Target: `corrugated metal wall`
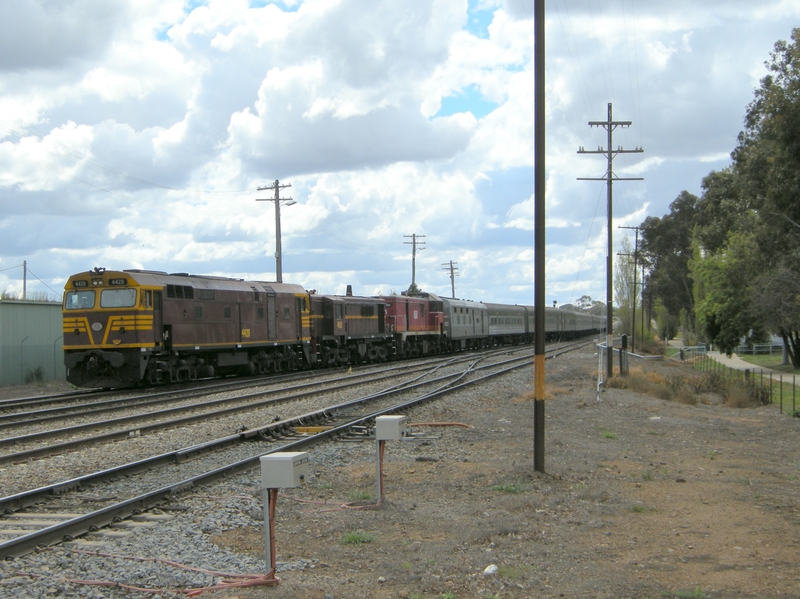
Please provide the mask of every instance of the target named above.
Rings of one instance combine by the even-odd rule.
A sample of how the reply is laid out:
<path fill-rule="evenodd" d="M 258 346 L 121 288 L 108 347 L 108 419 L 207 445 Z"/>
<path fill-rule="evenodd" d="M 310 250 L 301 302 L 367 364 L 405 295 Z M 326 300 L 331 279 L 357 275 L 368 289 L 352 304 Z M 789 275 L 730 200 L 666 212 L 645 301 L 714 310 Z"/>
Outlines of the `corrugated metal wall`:
<path fill-rule="evenodd" d="M 45 380 L 65 380 L 66 376 L 64 362 L 62 344 L 62 318 L 61 305 L 57 303 L 8 300 L 0 300 L 0 385 L 26 383 L 26 379 L 40 368 Z"/>

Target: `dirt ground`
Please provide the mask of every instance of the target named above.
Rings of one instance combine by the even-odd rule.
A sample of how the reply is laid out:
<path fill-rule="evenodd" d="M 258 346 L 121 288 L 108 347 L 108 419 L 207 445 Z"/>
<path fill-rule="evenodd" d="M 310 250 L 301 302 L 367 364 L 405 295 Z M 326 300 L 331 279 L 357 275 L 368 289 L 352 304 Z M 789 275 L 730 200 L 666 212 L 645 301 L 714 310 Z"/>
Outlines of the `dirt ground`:
<path fill-rule="evenodd" d="M 314 568 L 283 572 L 278 586 L 209 593 L 208 597 L 343 599 L 372 598 L 443 599 L 560 597 L 577 598 L 795 598 L 800 596 L 800 501 L 797 494 L 800 471 L 800 419 L 780 415 L 775 407 L 735 409 L 717 405 L 674 403 L 612 388 L 596 400 L 597 358 L 590 349 L 548 362 L 546 416 L 546 474 L 533 473 L 532 432 L 531 371 L 507 377 L 467 396 L 453 396 L 412 413 L 411 420 L 459 421 L 473 426 L 430 429 L 430 441 L 389 443 L 386 452 L 386 503 L 375 509 L 340 509 L 338 505 L 375 492 L 374 448 L 342 442 L 338 465 L 322 467 L 307 485 L 286 494 L 320 503 L 304 503 L 281 496 L 276 515 L 278 560 L 314 559 Z M 235 550 L 263 554 L 263 531 L 257 524 L 219 536 L 218 542 Z M 676 377 L 691 373 L 684 365 L 665 362 L 643 366 Z M 483 573 L 494 564 L 495 574 Z"/>

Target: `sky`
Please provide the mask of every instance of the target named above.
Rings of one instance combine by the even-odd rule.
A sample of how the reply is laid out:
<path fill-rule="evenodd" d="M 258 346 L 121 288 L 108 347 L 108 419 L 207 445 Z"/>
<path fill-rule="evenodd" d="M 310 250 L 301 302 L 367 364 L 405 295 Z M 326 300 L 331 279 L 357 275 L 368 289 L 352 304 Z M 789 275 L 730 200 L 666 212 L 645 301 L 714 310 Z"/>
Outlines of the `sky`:
<path fill-rule="evenodd" d="M 456 267 L 455 297 L 490 302 L 533 304 L 533 0 L 21 0 L 0 3 L 0 291 L 20 294 L 27 262 L 27 290 L 59 298 L 68 276 L 97 267 L 146 269 L 275 281 L 275 217 L 272 191 L 257 191 L 278 181 L 283 185 L 281 215 L 283 280 L 328 294 L 343 294 L 349 283 L 357 295 L 389 294 L 407 289 L 412 280 L 412 237 L 417 234 L 416 281 L 421 290 L 451 296 L 450 262 Z M 605 302 L 606 184 L 578 179 L 604 177 L 606 158 L 577 151 L 607 148 L 607 132 L 587 123 L 606 120 L 610 102 L 614 120 L 633 122 L 614 131 L 613 147 L 645 150 L 615 157 L 614 176 L 644 179 L 614 183 L 613 232 L 616 253 L 624 236 L 648 216 L 663 216 L 683 189 L 699 195 L 702 177 L 726 166 L 773 45 L 800 24 L 800 0 L 548 0 L 546 4 L 546 299 L 563 305 L 586 295 Z"/>

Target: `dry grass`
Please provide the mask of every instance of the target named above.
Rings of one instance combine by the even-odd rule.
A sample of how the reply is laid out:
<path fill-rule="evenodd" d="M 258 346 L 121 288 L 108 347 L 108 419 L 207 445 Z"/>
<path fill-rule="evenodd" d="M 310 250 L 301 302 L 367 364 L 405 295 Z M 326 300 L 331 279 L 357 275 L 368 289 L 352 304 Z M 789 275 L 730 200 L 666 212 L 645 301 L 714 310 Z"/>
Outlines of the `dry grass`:
<path fill-rule="evenodd" d="M 545 400 L 550 400 L 560 395 L 565 395 L 573 391 L 575 388 L 561 387 L 548 387 L 546 384 L 545 389 Z M 515 398 L 513 403 L 522 403 L 535 401 L 535 395 L 533 391 L 531 391 Z"/>
<path fill-rule="evenodd" d="M 657 372 L 645 372 L 640 368 L 631 368 L 628 377 L 615 376 L 606 382 L 606 386 L 610 388 L 624 389 L 688 405 L 697 405 L 698 396 L 707 393 L 713 393 L 722 397 L 725 404 L 729 407 L 738 408 L 754 407 L 763 404 L 763 394 L 759 390 L 744 386 L 741 381 L 721 376 L 717 373 L 691 374 L 677 374 L 666 376 Z"/>

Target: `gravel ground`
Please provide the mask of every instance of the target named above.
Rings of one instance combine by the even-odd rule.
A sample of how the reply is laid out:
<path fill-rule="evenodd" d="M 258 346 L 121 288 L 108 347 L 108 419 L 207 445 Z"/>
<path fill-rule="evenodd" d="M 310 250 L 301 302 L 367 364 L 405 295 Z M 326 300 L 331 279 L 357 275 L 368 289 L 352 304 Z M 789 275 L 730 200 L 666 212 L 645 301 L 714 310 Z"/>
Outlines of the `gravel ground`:
<path fill-rule="evenodd" d="M 288 491 L 278 499 L 276 530 L 280 585 L 208 591 L 210 598 L 391 598 L 420 599 L 427 598 L 630 597 L 787 598 L 800 596 L 797 550 L 800 539 L 800 420 L 779 415 L 774 407 L 737 410 L 718 405 L 683 405 L 611 388 L 595 401 L 596 355 L 588 351 L 569 354 L 547 364 L 547 475 L 532 472 L 532 371 L 526 369 L 413 410 L 411 422 L 463 422 L 473 428 L 417 426 L 428 439 L 388 443 L 385 456 L 386 500 L 379 508 L 355 509 L 344 504 L 370 502 L 375 496 L 375 442 L 336 441 L 311 450 L 311 475 L 305 486 Z M 153 589 L 181 589 L 213 585 L 225 578 L 161 563 L 136 561 L 126 558 L 158 558 L 214 572 L 265 573 L 258 471 L 177 497 L 151 520 L 94 534 L 80 541 L 0 564 L 0 597 L 162 597 L 173 596 L 66 582 L 64 578 L 105 581 Z M 645 366 L 663 377 L 684 376 L 683 365 L 662 363 Z"/>

